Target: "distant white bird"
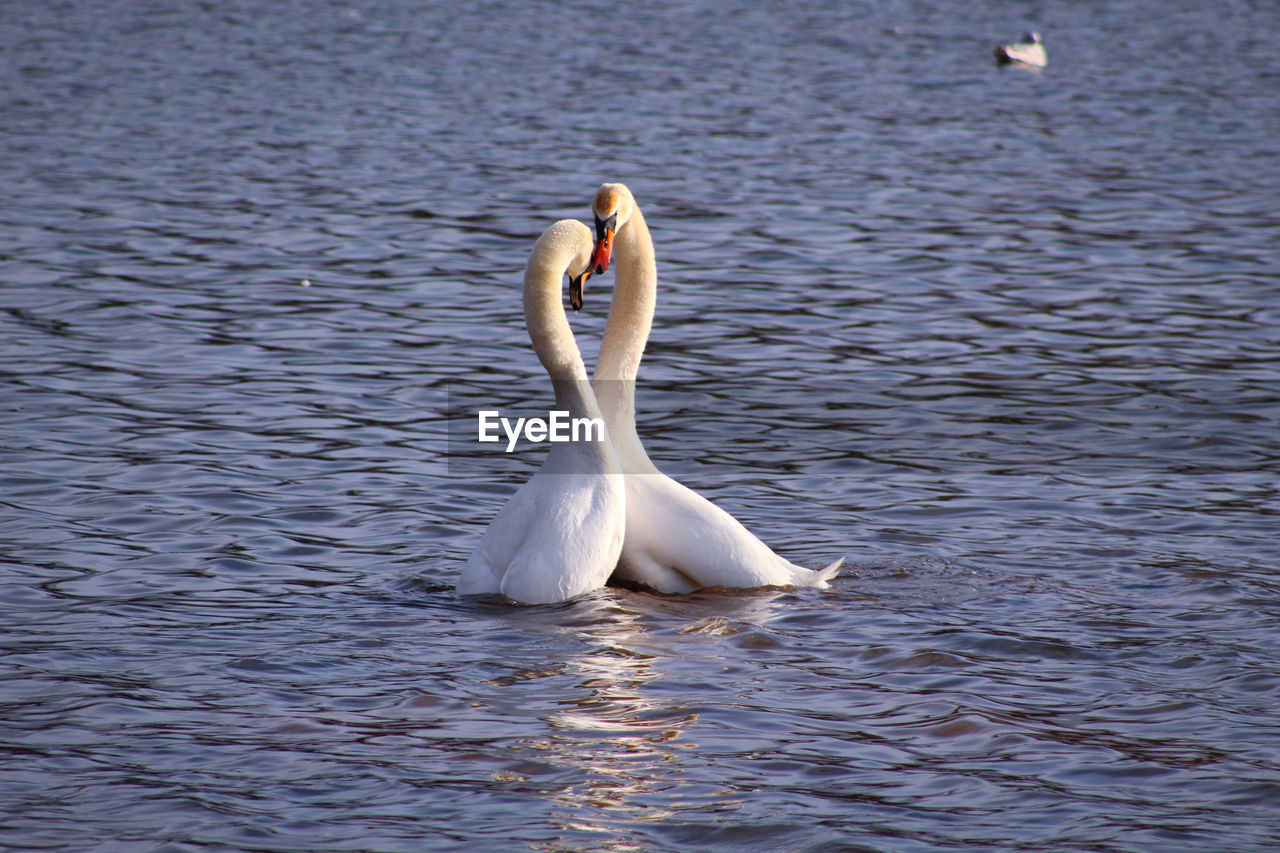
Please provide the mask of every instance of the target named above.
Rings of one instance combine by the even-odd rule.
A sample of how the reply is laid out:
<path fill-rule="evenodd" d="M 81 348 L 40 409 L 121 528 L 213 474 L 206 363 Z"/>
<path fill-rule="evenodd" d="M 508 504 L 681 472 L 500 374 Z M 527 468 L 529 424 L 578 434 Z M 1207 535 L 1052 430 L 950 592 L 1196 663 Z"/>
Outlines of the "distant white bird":
<path fill-rule="evenodd" d="M 1038 68 L 1044 68 L 1047 63 L 1047 55 L 1039 32 L 1032 32 L 1023 36 L 1023 40 L 1018 43 L 998 45 L 995 49 L 995 55 L 999 64 L 1015 64 Z"/>

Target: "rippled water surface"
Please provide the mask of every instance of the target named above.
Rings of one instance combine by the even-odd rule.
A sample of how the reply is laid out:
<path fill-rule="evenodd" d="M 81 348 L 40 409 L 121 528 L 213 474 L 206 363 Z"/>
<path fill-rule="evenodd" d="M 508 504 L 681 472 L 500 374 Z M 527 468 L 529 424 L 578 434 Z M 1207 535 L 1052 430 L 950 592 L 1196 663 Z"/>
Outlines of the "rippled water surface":
<path fill-rule="evenodd" d="M 90 3 L 5 3 L 0 26 L 0 638 L 0 847 L 63 850 L 309 850 L 1262 851 L 1280 846 L 1280 500 L 1280 62 L 1273 48 L 1280 17 L 1272 3 L 1117 2 L 952 4 L 928 2 L 376 3 Z M 517 292 L 531 240 L 555 218 L 582 217 L 602 180 L 625 180 L 645 207 L 658 249 L 662 292 L 639 386 L 641 432 L 654 459 L 799 563 L 850 562 L 831 590 L 708 591 L 680 598 L 612 588 L 560 606 L 520 608 L 456 597 L 451 586 L 487 521 L 542 458 L 538 446 L 495 456 L 450 438 L 449 414 L 476 400 L 530 414 L 550 404 L 550 388 L 528 346 Z M 994 67 L 991 47 L 1034 27 L 1044 34 L 1051 62 L 1043 74 Z M 594 358 L 613 275 L 593 279 L 574 331 Z"/>

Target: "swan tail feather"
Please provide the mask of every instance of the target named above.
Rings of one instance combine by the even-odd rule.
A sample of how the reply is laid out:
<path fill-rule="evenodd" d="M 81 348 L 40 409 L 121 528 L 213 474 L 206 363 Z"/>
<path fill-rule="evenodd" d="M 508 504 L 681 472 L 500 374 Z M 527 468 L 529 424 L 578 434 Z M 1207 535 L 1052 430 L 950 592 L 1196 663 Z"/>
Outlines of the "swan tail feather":
<path fill-rule="evenodd" d="M 839 568 L 844 564 L 844 557 L 841 557 L 824 568 L 814 572 L 816 582 L 815 586 L 825 587 L 830 580 L 837 576 Z"/>

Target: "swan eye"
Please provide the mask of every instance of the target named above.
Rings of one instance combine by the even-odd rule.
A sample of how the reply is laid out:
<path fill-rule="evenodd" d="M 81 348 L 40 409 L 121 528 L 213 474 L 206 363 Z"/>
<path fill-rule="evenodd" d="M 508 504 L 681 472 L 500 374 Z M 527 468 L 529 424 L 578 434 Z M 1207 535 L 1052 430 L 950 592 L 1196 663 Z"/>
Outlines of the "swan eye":
<path fill-rule="evenodd" d="M 609 232 L 616 232 L 616 221 L 617 215 L 616 212 L 603 219 L 598 215 L 594 216 L 595 221 L 596 237 L 597 242 L 604 239 L 606 230 Z"/>

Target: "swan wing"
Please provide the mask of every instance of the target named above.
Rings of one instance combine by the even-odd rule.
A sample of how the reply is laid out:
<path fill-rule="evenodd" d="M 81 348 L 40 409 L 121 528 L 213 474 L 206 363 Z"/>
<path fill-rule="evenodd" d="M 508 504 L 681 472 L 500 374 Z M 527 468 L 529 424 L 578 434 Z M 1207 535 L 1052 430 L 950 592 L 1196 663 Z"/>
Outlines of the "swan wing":
<path fill-rule="evenodd" d="M 627 476 L 627 531 L 618 573 L 620 578 L 666 592 L 686 592 L 705 587 L 810 586 L 824 588 L 843 560 L 839 560 L 818 573 L 793 564 L 779 556 L 727 512 L 695 492 L 662 473 Z"/>
<path fill-rule="evenodd" d="M 566 600 L 604 585 L 617 562 L 623 540 L 625 509 L 621 474 L 591 473 L 560 473 L 541 470 L 517 491 L 494 519 L 463 570 L 457 589 L 462 594 L 500 594 L 524 604 L 540 604 Z"/>

